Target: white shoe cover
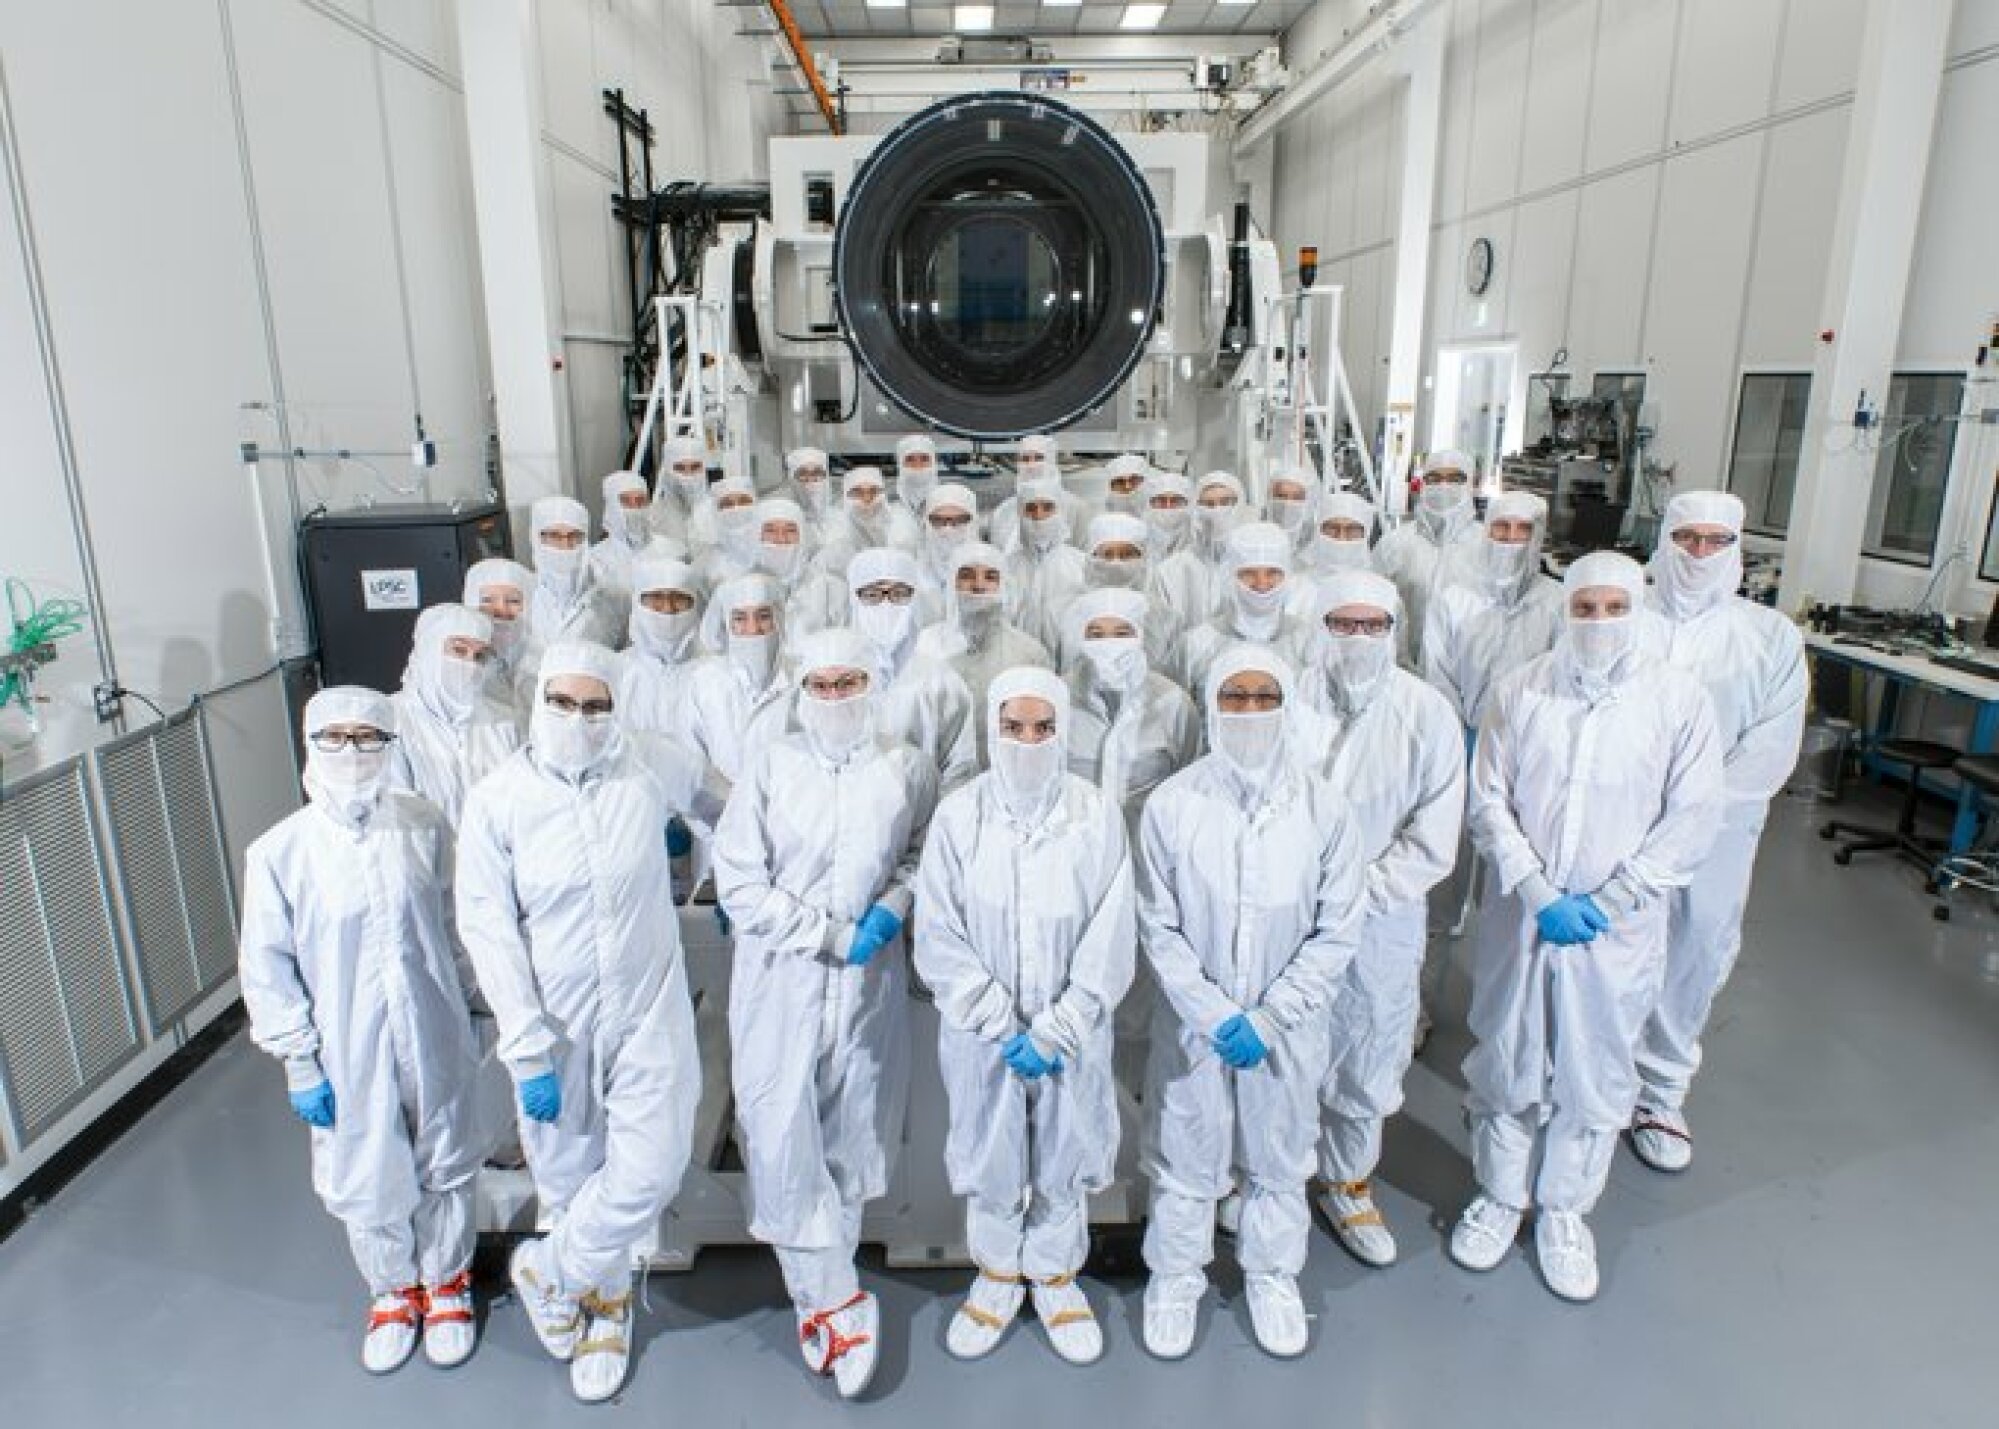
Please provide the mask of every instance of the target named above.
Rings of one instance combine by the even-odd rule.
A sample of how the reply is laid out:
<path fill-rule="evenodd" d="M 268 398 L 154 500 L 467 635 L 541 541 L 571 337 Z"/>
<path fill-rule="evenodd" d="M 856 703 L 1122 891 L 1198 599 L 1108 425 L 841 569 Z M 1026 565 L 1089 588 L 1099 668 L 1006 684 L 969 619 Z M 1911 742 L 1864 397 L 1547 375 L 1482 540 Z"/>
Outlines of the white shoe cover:
<path fill-rule="evenodd" d="M 362 1362 L 371 1374 L 387 1374 L 401 1367 L 411 1357 L 417 1346 L 422 1308 L 422 1292 L 417 1286 L 373 1297 L 362 1348 Z"/>
<path fill-rule="evenodd" d="M 542 1262 L 542 1239 L 528 1239 L 516 1246 L 509 1259 L 510 1282 L 538 1338 L 549 1354 L 559 1362 L 570 1362 L 582 1327 L 582 1315 L 578 1302 L 561 1291 Z"/>
<path fill-rule="evenodd" d="M 982 1358 L 996 1348 L 1018 1313 L 1026 1296 L 1026 1289 L 1018 1279 L 1001 1279 L 981 1272 L 974 1281 L 965 1301 L 954 1315 L 947 1333 L 947 1349 L 956 1359 L 971 1360 Z"/>
<path fill-rule="evenodd" d="M 1051 1345 L 1060 1358 L 1073 1365 L 1089 1365 L 1100 1359 L 1105 1348 L 1102 1331 L 1087 1298 L 1071 1276 L 1055 1281 L 1034 1283 L 1031 1292 L 1035 1312 L 1047 1333 Z"/>
<path fill-rule="evenodd" d="M 1536 1221 L 1536 1250 L 1540 1271 L 1545 1284 L 1558 1297 L 1576 1303 L 1587 1303 L 1596 1297 L 1599 1287 L 1599 1276 L 1593 1236 L 1581 1215 L 1570 1212 L 1542 1211 Z"/>
<path fill-rule="evenodd" d="M 1146 1289 L 1144 1301 L 1143 1336 L 1147 1350 L 1161 1360 L 1177 1360 L 1185 1357 L 1191 1350 L 1197 1326 L 1199 1305 L 1207 1289 L 1206 1277 L 1199 1274 L 1152 1276 Z"/>
<path fill-rule="evenodd" d="M 1449 1248 L 1450 1257 L 1462 1267 L 1474 1271 L 1489 1271 L 1501 1263 L 1512 1248 L 1521 1223 L 1521 1213 L 1480 1194 L 1469 1204 L 1451 1234 Z"/>
<path fill-rule="evenodd" d="M 585 1295 L 580 1302 L 584 1325 L 570 1364 L 572 1390 L 582 1403 L 602 1403 L 616 1395 L 626 1380 L 630 1364 L 632 1319 L 632 1296 L 629 1290 L 618 1296 Z"/>
<path fill-rule="evenodd" d="M 1364 1264 L 1378 1268 L 1393 1265 L 1399 1250 L 1371 1194 L 1371 1187 L 1365 1182 L 1332 1185 L 1320 1198 L 1320 1204 L 1337 1239 L 1348 1252 Z"/>
<path fill-rule="evenodd" d="M 1632 1149 L 1639 1160 L 1652 1169 L 1666 1173 L 1685 1171 L 1691 1164 L 1693 1150 L 1687 1124 L 1683 1116 L 1675 1112 L 1641 1105 L 1636 1111 L 1630 1133 Z"/>
<path fill-rule="evenodd" d="M 476 1347 L 477 1327 L 469 1271 L 429 1291 L 422 1335 L 425 1356 L 433 1366 L 444 1369 L 454 1368 L 468 1361 Z"/>
<path fill-rule="evenodd" d="M 1309 1342 L 1309 1327 L 1303 1303 L 1293 1276 L 1279 1274 L 1252 1274 L 1244 1277 L 1254 1335 L 1265 1352 L 1278 1358 L 1293 1358 L 1303 1354 Z"/>

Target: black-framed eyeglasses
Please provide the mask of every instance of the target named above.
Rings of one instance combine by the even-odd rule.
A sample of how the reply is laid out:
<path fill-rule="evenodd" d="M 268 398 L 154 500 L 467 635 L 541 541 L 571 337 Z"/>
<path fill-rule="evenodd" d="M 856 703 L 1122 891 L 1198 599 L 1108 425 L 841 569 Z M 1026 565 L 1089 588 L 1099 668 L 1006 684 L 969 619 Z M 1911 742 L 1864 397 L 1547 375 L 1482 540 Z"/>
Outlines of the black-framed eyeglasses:
<path fill-rule="evenodd" d="M 1717 553 L 1731 548 L 1738 544 L 1739 538 L 1735 533 L 1725 531 L 1717 532 L 1703 532 L 1689 528 L 1682 528 L 1671 533 L 1671 538 L 1675 545 L 1694 555 Z"/>
<path fill-rule="evenodd" d="M 878 606 L 885 603 L 900 606 L 907 606 L 915 599 L 915 590 L 907 584 L 896 583 L 866 586 L 857 593 L 863 605 Z"/>
<path fill-rule="evenodd" d="M 611 718 L 614 712 L 614 703 L 609 699 L 590 699 L 579 701 L 564 693 L 550 691 L 543 697 L 546 706 L 565 716 L 579 715 L 588 722 L 597 723 Z"/>
<path fill-rule="evenodd" d="M 1222 711 L 1234 713 L 1275 710 L 1283 706 L 1283 694 L 1281 689 L 1259 690 L 1246 690 L 1224 685 L 1217 693 L 1217 704 Z"/>
<path fill-rule="evenodd" d="M 361 753 L 372 754 L 381 752 L 394 742 L 395 735 L 380 730 L 370 729 L 349 731 L 328 729 L 313 733 L 309 738 L 316 751 L 332 754 L 350 748 Z"/>
<path fill-rule="evenodd" d="M 1387 615 L 1362 618 L 1344 617 L 1330 614 L 1325 617 L 1326 628 L 1335 636 L 1347 636 L 1362 635 L 1377 638 L 1388 636 L 1394 625 L 1393 617 Z"/>
<path fill-rule="evenodd" d="M 807 676 L 802 682 L 802 687 L 809 695 L 822 700 L 838 699 L 843 700 L 855 697 L 867 689 L 869 681 L 865 674 L 850 673 L 834 678 Z"/>

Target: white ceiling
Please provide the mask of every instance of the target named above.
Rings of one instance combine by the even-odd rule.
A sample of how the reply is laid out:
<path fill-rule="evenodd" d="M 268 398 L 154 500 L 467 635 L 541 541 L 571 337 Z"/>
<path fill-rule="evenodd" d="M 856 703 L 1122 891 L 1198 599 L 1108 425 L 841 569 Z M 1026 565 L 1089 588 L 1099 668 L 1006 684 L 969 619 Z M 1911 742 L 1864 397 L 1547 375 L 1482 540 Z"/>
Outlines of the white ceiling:
<path fill-rule="evenodd" d="M 812 39 L 946 36 L 954 31 L 952 5 L 916 1 L 897 8 L 872 8 L 862 0 L 790 0 L 790 6 L 803 34 Z M 1152 34 L 1275 34 L 1284 30 L 1310 8 L 1314 0 L 1260 0 L 1248 5 L 1224 5 L 1208 0 L 1170 0 L 1167 13 Z M 1125 6 L 1117 0 L 1088 0 L 1077 6 L 1050 5 L 1033 0 L 994 0 L 993 34 L 1044 37 L 1117 34 Z"/>

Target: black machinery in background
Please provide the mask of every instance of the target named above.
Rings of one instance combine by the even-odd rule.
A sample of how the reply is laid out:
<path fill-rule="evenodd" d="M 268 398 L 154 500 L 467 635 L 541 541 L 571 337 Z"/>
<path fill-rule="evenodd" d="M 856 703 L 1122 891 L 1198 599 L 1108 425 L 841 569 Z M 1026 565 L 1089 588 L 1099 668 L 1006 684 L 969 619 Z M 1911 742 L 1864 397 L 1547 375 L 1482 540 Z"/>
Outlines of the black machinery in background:
<path fill-rule="evenodd" d="M 1555 546 L 1579 549 L 1606 549 L 1616 546 L 1644 480 L 1644 451 L 1652 433 L 1641 421 L 1646 381 L 1643 373 L 1597 372 L 1587 394 L 1571 395 L 1567 373 L 1536 373 L 1529 378 L 1527 447 L 1503 463 L 1504 486 L 1536 492 L 1548 502 L 1550 513 L 1549 540 Z M 1635 532 L 1642 545 L 1646 533 Z"/>
<path fill-rule="evenodd" d="M 349 512 L 312 514 L 301 523 L 300 541 L 304 580 L 319 653 L 322 685 L 358 684 L 386 692 L 400 687 L 418 613 L 428 606 L 460 599 L 466 570 L 480 559 L 512 555 L 511 531 L 503 505 L 494 503 L 385 505 Z"/>

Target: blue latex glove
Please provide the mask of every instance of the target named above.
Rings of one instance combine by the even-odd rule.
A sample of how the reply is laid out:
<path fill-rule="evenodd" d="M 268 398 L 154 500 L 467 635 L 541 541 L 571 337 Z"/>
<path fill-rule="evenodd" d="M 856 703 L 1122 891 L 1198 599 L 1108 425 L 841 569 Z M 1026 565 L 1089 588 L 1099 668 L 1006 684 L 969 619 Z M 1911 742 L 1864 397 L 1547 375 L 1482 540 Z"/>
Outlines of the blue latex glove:
<path fill-rule="evenodd" d="M 902 931 L 903 921 L 889 909 L 878 903 L 868 910 L 856 925 L 856 931 L 850 942 L 848 957 L 849 965 L 864 966 L 885 946 Z"/>
<path fill-rule="evenodd" d="M 330 1083 L 322 1080 L 317 1086 L 306 1090 L 288 1092 L 290 1103 L 296 1115 L 306 1124 L 323 1129 L 331 1129 L 335 1123 L 335 1096 Z"/>
<path fill-rule="evenodd" d="M 685 824 L 677 817 L 667 824 L 665 835 L 665 845 L 670 857 L 683 857 L 691 853 L 694 844 L 691 833 Z"/>
<path fill-rule="evenodd" d="M 1609 930 L 1610 921 L 1589 895 L 1566 895 L 1547 905 L 1536 914 L 1538 932 L 1542 940 L 1558 946 L 1573 946 L 1590 942 L 1599 934 Z"/>
<path fill-rule="evenodd" d="M 1064 1068 L 1062 1058 L 1058 1055 L 1051 1060 L 1043 1057 L 1035 1047 L 1029 1034 L 1021 1032 L 1002 1045 L 1002 1054 L 1009 1067 L 1024 1079 L 1032 1081 L 1053 1073 L 1058 1073 Z"/>
<path fill-rule="evenodd" d="M 1259 1065 L 1268 1057 L 1269 1049 L 1245 1015 L 1238 1014 L 1224 1021 L 1214 1032 L 1212 1042 L 1217 1054 L 1229 1065 L 1237 1069 L 1250 1069 Z"/>
<path fill-rule="evenodd" d="M 529 1119 L 543 1123 L 553 1123 L 560 1115 L 562 1098 L 559 1078 L 551 1071 L 518 1083 L 518 1093 L 521 1110 Z"/>

